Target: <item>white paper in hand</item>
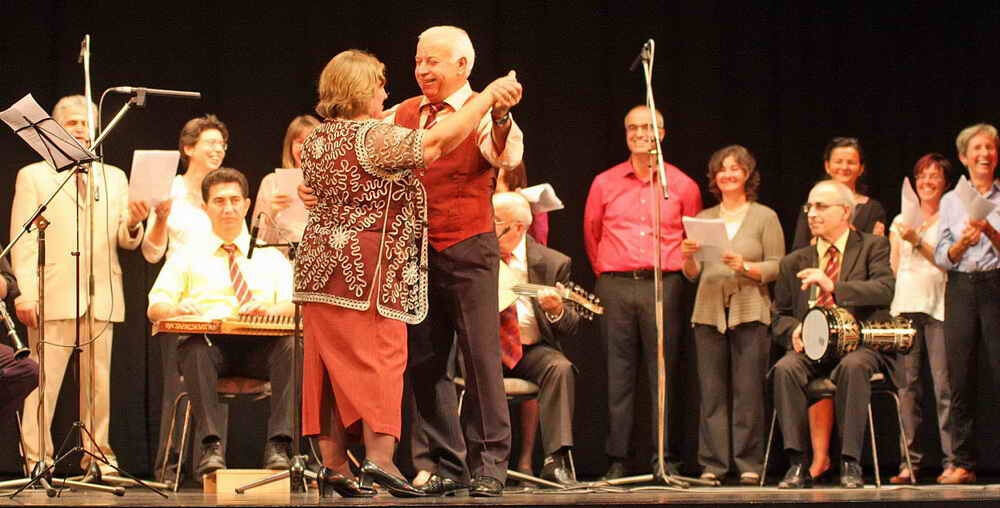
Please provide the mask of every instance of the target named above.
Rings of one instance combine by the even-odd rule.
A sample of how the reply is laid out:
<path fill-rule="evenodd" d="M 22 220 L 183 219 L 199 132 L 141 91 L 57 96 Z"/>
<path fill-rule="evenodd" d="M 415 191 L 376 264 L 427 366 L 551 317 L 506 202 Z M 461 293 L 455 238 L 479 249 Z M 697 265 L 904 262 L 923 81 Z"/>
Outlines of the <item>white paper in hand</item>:
<path fill-rule="evenodd" d="M 292 199 L 289 207 L 279 212 L 275 219 L 281 226 L 292 233 L 295 241 L 300 238 L 305 226 L 307 215 L 307 211 L 297 192 L 297 186 L 303 182 L 304 176 L 301 168 L 275 168 L 274 187 L 271 191 L 276 195 L 286 195 Z"/>
<path fill-rule="evenodd" d="M 998 206 L 985 199 L 978 191 L 976 191 L 972 186 L 965 176 L 963 175 L 956 186 L 955 190 L 959 199 L 963 203 L 970 220 L 982 220 L 992 213 Z"/>
<path fill-rule="evenodd" d="M 693 258 L 700 262 L 715 261 L 721 261 L 722 254 L 730 249 L 730 241 L 725 228 L 725 222 L 721 219 L 692 218 L 684 216 L 682 220 L 687 238 L 700 243 L 700 248 Z"/>
<path fill-rule="evenodd" d="M 553 187 L 548 183 L 545 183 L 520 189 L 518 192 L 522 194 L 531 203 L 532 213 L 536 214 L 563 209 L 564 205 L 554 191 Z"/>
<path fill-rule="evenodd" d="M 901 221 L 907 228 L 914 229 L 918 228 L 923 223 L 923 214 L 920 207 L 919 199 L 910 182 L 908 177 L 904 177 L 901 194 Z"/>
<path fill-rule="evenodd" d="M 135 150 L 130 174 L 129 201 L 144 201 L 155 207 L 165 200 L 170 199 L 170 194 L 172 183 L 176 175 L 180 154 L 177 150 Z"/>
<path fill-rule="evenodd" d="M 0 118 L 37 153 L 56 170 L 62 170 L 77 163 L 96 160 L 96 156 L 84 147 L 60 125 L 51 118 L 38 104 L 30 93 L 4 111 L 0 112 Z"/>

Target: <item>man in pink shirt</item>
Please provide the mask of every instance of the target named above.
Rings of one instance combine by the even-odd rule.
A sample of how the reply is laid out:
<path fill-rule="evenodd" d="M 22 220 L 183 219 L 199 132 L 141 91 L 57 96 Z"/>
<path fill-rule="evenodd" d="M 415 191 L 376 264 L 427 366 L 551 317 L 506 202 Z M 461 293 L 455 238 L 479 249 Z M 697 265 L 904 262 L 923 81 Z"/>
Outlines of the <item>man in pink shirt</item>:
<path fill-rule="evenodd" d="M 608 380 L 609 432 L 606 449 L 610 464 L 606 478 L 625 476 L 624 462 L 628 454 L 634 415 L 634 394 L 639 357 L 644 360 L 650 385 L 651 401 L 657 401 L 657 344 L 654 301 L 653 270 L 655 245 L 653 232 L 654 216 L 652 185 L 659 185 L 653 180 L 657 157 L 650 153 L 655 147 L 649 111 L 645 106 L 635 106 L 625 117 L 626 143 L 630 152 L 629 159 L 601 173 L 594 179 L 587 199 L 584 220 L 584 235 L 586 250 L 597 278 L 596 291 L 606 309 L 600 326 L 608 348 Z M 664 199 L 658 188 L 656 194 L 661 201 L 661 267 L 663 271 L 665 341 L 668 363 L 668 383 L 675 371 L 677 343 L 682 331 L 681 301 L 684 285 L 680 247 L 683 236 L 681 216 L 695 216 L 702 208 L 700 191 L 696 183 L 676 166 L 664 164 L 670 199 Z M 665 134 L 662 115 L 657 110 L 658 136 L 661 141 Z M 677 454 L 668 449 L 667 460 L 674 465 Z M 652 413 L 655 443 L 657 421 L 655 408 Z"/>

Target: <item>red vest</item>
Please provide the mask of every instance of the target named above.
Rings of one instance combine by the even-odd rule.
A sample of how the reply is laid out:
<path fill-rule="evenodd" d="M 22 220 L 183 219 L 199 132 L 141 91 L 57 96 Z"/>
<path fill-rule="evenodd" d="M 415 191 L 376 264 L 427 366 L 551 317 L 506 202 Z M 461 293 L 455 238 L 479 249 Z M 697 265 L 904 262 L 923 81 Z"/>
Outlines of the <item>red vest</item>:
<path fill-rule="evenodd" d="M 477 142 L 477 136 L 474 132 L 450 153 L 444 155 L 426 169 L 421 179 L 427 194 L 428 235 L 431 246 L 439 252 L 457 243 L 476 235 L 494 231 L 492 199 L 496 182 L 496 171 L 482 155 Z M 414 129 L 420 128 L 420 112 L 419 107 L 422 97 L 418 96 L 405 101 L 396 109 L 395 124 Z"/>

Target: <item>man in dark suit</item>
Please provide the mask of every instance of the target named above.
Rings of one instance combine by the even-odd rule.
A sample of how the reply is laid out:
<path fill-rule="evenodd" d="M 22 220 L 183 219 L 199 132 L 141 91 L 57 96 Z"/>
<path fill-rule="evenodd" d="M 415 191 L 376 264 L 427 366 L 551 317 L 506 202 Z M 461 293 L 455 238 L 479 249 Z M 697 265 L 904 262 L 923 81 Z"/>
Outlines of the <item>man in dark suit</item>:
<path fill-rule="evenodd" d="M 573 365 L 561 351 L 560 339 L 576 334 L 580 317 L 574 308 L 563 304 L 561 296 L 553 288 L 538 291 L 537 298 L 522 296 L 501 313 L 501 338 L 505 376 L 527 379 L 539 385 L 539 409 L 543 446 L 546 456 L 541 475 L 545 479 L 571 485 L 576 481 L 568 459 L 568 452 L 573 446 L 572 423 L 575 394 L 575 374 Z M 501 257 L 510 269 L 510 282 L 555 286 L 569 282 L 571 259 L 538 243 L 526 234 L 533 220 L 529 202 L 519 193 L 507 192 L 494 194 L 495 223 Z M 508 278 L 501 274 L 501 294 Z"/>
<path fill-rule="evenodd" d="M 847 488 L 861 488 L 863 484 L 859 460 L 862 450 L 872 374 L 881 370 L 895 381 L 899 380 L 896 355 L 882 353 L 862 347 L 846 355 L 837 362 L 816 363 L 803 354 L 802 321 L 809 309 L 815 306 L 838 306 L 846 309 L 859 321 L 872 318 L 875 313 L 887 311 L 893 297 L 895 279 L 889 263 L 890 243 L 884 238 L 850 230 L 851 215 L 854 205 L 854 194 L 849 188 L 830 179 L 816 184 L 810 192 L 806 210 L 809 226 L 817 243 L 792 252 L 781 260 L 775 291 L 776 317 L 771 326 L 775 339 L 790 350 L 775 366 L 773 375 L 775 405 L 791 466 L 778 488 L 808 488 L 811 484 L 806 453 L 809 437 L 805 386 L 813 379 L 829 375 L 837 388 L 834 402 L 842 446 L 841 485 Z"/>

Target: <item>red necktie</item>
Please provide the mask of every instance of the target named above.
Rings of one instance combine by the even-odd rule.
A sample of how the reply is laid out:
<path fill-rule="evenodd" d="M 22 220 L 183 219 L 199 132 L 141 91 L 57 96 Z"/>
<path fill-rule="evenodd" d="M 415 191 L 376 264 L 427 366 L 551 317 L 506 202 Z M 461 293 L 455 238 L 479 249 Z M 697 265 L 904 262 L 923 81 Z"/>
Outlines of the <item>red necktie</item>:
<path fill-rule="evenodd" d="M 434 103 L 428 104 L 423 107 L 428 109 L 428 115 L 425 121 L 423 129 L 429 129 L 436 124 L 437 117 L 437 113 L 447 107 L 447 103 L 441 102 L 439 103 Z"/>
<path fill-rule="evenodd" d="M 232 244 L 225 244 L 221 246 L 228 254 L 228 260 L 230 277 L 236 298 L 241 306 L 251 301 L 252 296 L 246 281 L 236 261 L 236 246 Z"/>
<path fill-rule="evenodd" d="M 517 312 L 517 305 L 516 301 L 508 307 L 500 312 L 500 327 L 499 332 L 501 348 L 501 357 L 503 365 L 509 369 L 513 368 L 523 356 L 523 350 L 521 341 L 519 324 Z M 511 254 L 501 255 L 505 263 L 509 263 Z"/>
<path fill-rule="evenodd" d="M 826 267 L 824 271 L 831 281 L 836 282 L 839 276 L 840 262 L 839 252 L 835 245 L 831 245 L 828 249 L 825 255 L 827 259 Z M 820 295 L 816 302 L 816 306 L 825 307 L 833 307 L 835 304 L 832 292 L 821 291 Z"/>

